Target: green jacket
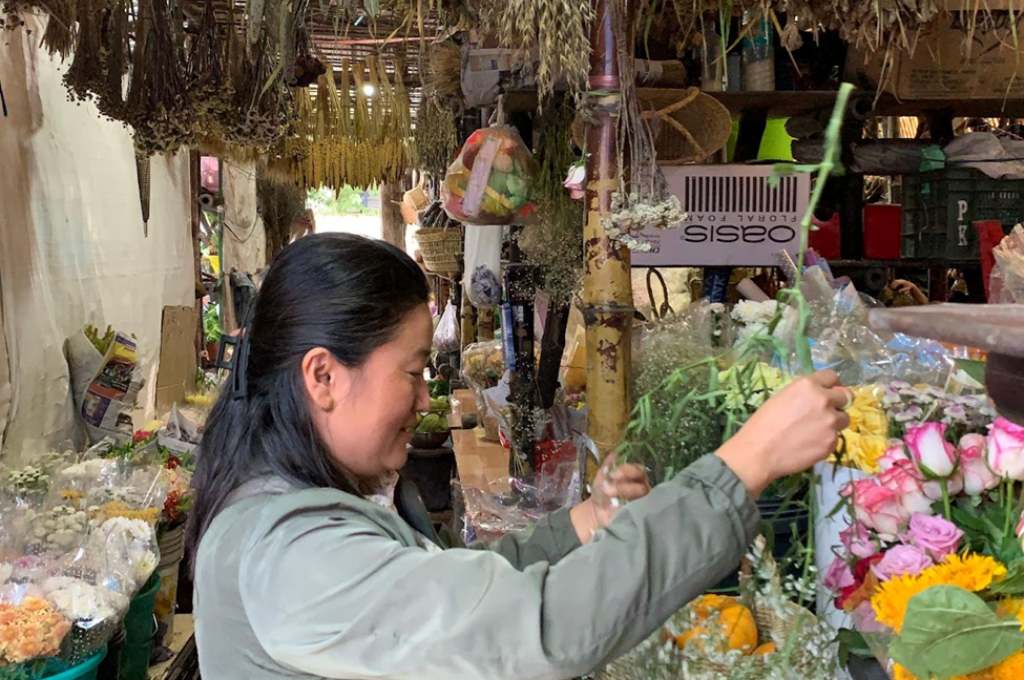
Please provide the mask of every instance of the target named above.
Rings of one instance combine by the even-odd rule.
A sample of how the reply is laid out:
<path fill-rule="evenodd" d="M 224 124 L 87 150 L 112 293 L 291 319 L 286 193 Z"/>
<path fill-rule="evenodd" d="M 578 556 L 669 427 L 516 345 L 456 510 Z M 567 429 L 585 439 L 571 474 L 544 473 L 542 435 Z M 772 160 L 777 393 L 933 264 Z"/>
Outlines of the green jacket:
<path fill-rule="evenodd" d="M 211 680 L 262 680 L 270 678 L 428 680 L 565 680 L 593 671 L 640 643 L 683 605 L 733 571 L 754 534 L 758 519 L 755 505 L 736 476 L 716 456 L 707 456 L 644 498 L 622 508 L 612 524 L 581 548 L 565 510 L 543 519 L 528 536 L 510 536 L 485 549 L 427 550 L 422 537 L 396 513 L 341 491 L 326 489 L 287 490 L 279 483 L 247 491 L 215 519 L 199 547 L 196 568 L 196 633 L 202 676 Z"/>

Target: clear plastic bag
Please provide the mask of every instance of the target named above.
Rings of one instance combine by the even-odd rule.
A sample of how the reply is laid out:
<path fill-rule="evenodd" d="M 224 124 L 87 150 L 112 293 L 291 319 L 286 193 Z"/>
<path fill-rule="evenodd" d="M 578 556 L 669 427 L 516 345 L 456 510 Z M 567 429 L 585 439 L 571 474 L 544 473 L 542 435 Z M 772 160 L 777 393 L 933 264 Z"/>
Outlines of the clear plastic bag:
<path fill-rule="evenodd" d="M 464 349 L 462 357 L 462 374 L 468 385 L 473 389 L 479 392 L 497 386 L 505 371 L 505 361 L 502 342 L 498 340 L 471 344 Z"/>
<path fill-rule="evenodd" d="M 441 189 L 441 195 L 445 211 L 453 219 L 471 225 L 502 225 L 527 222 L 537 209 L 531 198 L 532 183 L 537 169 L 532 155 L 514 128 L 500 125 L 477 130 L 469 137 L 456 159 L 449 168 Z"/>
<path fill-rule="evenodd" d="M 1014 229 L 993 251 L 996 262 L 996 266 L 992 273 L 991 301 L 997 303 L 1024 303 L 1024 226 L 1017 225 Z"/>
<path fill-rule="evenodd" d="M 459 321 L 457 311 L 453 302 L 449 301 L 436 326 L 433 337 L 433 346 L 436 351 L 443 353 L 457 352 L 461 347 Z"/>

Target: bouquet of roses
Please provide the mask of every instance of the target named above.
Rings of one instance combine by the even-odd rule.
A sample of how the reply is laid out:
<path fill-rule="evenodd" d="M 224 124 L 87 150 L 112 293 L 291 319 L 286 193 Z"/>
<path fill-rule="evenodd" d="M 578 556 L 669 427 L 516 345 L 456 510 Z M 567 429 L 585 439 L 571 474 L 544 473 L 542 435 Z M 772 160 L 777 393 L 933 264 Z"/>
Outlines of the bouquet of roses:
<path fill-rule="evenodd" d="M 1024 479 L 1024 428 L 1000 417 L 993 422 L 987 434 L 967 433 L 954 440 L 954 427 L 935 420 L 907 427 L 902 440 L 895 440 L 879 460 L 880 474 L 851 482 L 843 489 L 852 515 L 824 582 L 836 596 L 836 606 L 851 614 L 855 624 L 879 655 L 892 659 L 895 678 L 1024 678 L 1024 561 L 1021 483 Z"/>

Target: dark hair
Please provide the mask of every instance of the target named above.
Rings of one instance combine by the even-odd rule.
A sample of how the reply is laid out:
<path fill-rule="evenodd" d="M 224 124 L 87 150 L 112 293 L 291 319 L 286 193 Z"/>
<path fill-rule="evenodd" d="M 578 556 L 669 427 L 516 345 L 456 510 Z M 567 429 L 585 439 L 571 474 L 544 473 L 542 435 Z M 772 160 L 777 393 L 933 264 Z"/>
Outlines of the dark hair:
<path fill-rule="evenodd" d="M 192 483 L 196 496 L 186 535 L 193 566 L 200 540 L 231 494 L 248 480 L 270 473 L 302 487 L 328 487 L 357 492 L 329 455 L 313 425 L 300 372 L 301 360 L 310 349 L 324 347 L 346 366 L 360 366 L 375 349 L 391 340 L 406 314 L 428 300 L 428 286 L 422 270 L 404 252 L 387 243 L 346 234 L 318 234 L 301 238 L 282 250 L 271 265 L 251 311 L 251 319 L 236 350 L 235 376 L 226 384 L 208 417 Z"/>

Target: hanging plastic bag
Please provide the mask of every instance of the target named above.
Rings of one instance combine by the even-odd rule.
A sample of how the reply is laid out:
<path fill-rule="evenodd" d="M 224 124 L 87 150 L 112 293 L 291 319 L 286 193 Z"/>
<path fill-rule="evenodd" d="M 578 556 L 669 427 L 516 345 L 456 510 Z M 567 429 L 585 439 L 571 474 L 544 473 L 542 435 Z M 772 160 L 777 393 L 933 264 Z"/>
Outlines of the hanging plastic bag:
<path fill-rule="evenodd" d="M 536 210 L 536 206 L 530 199 L 533 180 L 536 172 L 536 164 L 530 152 L 515 129 L 509 126 L 500 125 L 477 130 L 468 139 L 454 162 L 448 169 L 441 191 L 445 211 L 452 218 L 466 224 L 481 225 L 503 225 L 526 222 Z"/>
<path fill-rule="evenodd" d="M 435 329 L 433 340 L 433 345 L 435 350 L 442 353 L 458 352 L 461 348 L 460 341 L 460 332 L 458 316 L 454 304 L 449 301 Z"/>
<path fill-rule="evenodd" d="M 463 288 L 473 305 L 477 307 L 497 306 L 501 300 L 501 277 L 500 260 L 502 240 L 502 228 L 476 228 L 465 230 L 465 252 L 464 256 L 465 270 Z"/>

